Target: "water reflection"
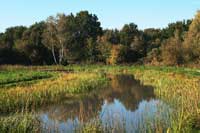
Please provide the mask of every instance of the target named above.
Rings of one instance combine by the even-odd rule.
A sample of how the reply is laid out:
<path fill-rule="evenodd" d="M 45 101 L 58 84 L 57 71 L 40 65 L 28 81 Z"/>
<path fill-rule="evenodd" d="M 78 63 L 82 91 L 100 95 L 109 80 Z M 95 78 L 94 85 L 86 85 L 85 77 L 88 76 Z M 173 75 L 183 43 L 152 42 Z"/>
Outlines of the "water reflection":
<path fill-rule="evenodd" d="M 158 120 L 163 122 L 163 124 L 167 124 L 166 118 L 168 118 L 168 113 L 160 113 L 165 112 L 160 110 L 166 110 L 167 106 L 162 102 L 158 100 L 155 100 L 154 89 L 150 86 L 142 86 L 139 81 L 135 80 L 132 75 L 107 75 L 111 80 L 110 85 L 106 88 L 83 95 L 77 98 L 68 99 L 62 103 L 44 108 L 39 113 L 42 120 L 45 124 L 44 127 L 47 132 L 72 132 L 78 130 L 85 124 L 90 122 L 94 120 L 100 120 L 104 129 L 113 129 L 114 132 L 124 132 L 122 131 L 131 132 L 136 132 L 139 130 L 148 128 L 149 124 Z M 150 124 L 151 128 L 155 126 L 154 124 Z"/>

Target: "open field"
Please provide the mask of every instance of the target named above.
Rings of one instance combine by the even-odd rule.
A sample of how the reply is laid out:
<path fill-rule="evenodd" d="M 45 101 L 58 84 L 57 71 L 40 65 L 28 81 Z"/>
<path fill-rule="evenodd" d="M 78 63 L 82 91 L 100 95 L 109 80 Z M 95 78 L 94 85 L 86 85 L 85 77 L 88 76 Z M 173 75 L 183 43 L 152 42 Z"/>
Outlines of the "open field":
<path fill-rule="evenodd" d="M 168 105 L 171 113 L 166 117 L 167 123 L 163 120 L 155 121 L 155 126 L 152 128 L 151 126 L 146 129 L 146 131 L 159 132 L 198 132 L 200 128 L 200 74 L 199 69 L 180 68 L 168 67 L 156 67 L 134 66 L 97 66 L 99 65 L 81 66 L 76 65 L 72 66 L 46 66 L 42 67 L 38 66 L 29 67 L 19 66 L 1 66 L 0 79 L 1 88 L 0 91 L 0 113 L 2 114 L 0 118 L 0 132 L 28 132 L 26 131 L 41 132 L 44 130 L 41 124 L 40 118 L 37 116 L 37 112 L 40 108 L 65 102 L 74 101 L 73 99 L 78 99 L 79 103 L 85 99 L 94 99 L 89 95 L 94 94 L 94 98 L 99 96 L 97 95 L 102 95 L 101 92 L 106 92 L 109 97 L 110 96 L 104 88 L 112 80 L 112 85 L 118 88 L 120 83 L 123 85 L 131 83 L 132 81 L 126 83 L 124 78 L 118 83 L 113 81 L 115 79 L 107 75 L 109 74 L 116 75 L 120 74 L 133 75 L 136 80 L 138 80 L 141 85 L 148 86 L 152 86 L 154 89 L 153 94 L 157 100 L 160 100 Z M 95 121 L 96 124 L 91 124 L 91 122 L 85 122 L 83 127 L 79 129 L 86 132 L 99 131 L 112 131 L 113 129 L 106 128 L 101 125 L 102 121 L 98 117 Z M 132 103 L 137 96 L 130 96 L 130 100 L 133 99 Z M 121 90 L 119 97 L 124 96 Z M 162 112 L 163 113 L 167 112 L 165 108 Z M 115 131 L 126 131 L 120 129 Z M 144 100 L 143 95 L 140 100 Z M 143 93 L 144 93 L 148 90 L 145 89 Z M 95 100 L 91 100 L 90 101 L 95 102 Z M 109 94 L 114 94 L 113 92 Z"/>

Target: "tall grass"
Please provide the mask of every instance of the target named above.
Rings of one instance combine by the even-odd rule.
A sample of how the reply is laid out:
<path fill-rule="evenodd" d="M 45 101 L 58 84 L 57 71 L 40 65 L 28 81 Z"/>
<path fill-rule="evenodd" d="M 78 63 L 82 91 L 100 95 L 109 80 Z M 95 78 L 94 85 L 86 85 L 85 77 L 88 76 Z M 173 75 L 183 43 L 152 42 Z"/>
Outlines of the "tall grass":
<path fill-rule="evenodd" d="M 170 104 L 174 111 L 171 120 L 172 125 L 168 128 L 173 132 L 191 132 L 192 128 L 194 128 L 199 123 L 195 123 L 195 120 L 191 121 L 191 119 L 199 119 L 198 116 L 200 116 L 200 78 L 198 77 L 194 77 L 192 78 L 185 75 L 178 74 L 174 73 L 168 73 L 161 71 L 148 70 L 144 71 L 136 70 L 134 73 L 135 77 L 145 84 L 146 85 L 151 85 L 155 87 L 155 92 L 158 97 L 163 100 Z"/>
<path fill-rule="evenodd" d="M 74 74 L 61 74 L 57 79 L 53 79 L 45 81 L 42 81 L 36 84 L 29 86 L 21 87 L 17 87 L 11 88 L 7 90 L 1 90 L 0 93 L 0 112 L 4 113 L 29 110 L 33 109 L 37 109 L 37 107 L 50 103 L 54 103 L 64 99 L 69 95 L 72 94 L 76 94 L 86 92 L 96 88 L 100 88 L 106 82 L 106 78 L 104 76 L 96 74 L 82 73 L 77 73 L 79 74 L 72 73 Z"/>
<path fill-rule="evenodd" d="M 35 132 L 40 132 L 40 123 L 39 119 L 38 119 L 32 114 L 13 114 L 15 115 L 0 117 L 0 132 L 3 133 L 22 133 L 33 132 L 37 133 Z"/>

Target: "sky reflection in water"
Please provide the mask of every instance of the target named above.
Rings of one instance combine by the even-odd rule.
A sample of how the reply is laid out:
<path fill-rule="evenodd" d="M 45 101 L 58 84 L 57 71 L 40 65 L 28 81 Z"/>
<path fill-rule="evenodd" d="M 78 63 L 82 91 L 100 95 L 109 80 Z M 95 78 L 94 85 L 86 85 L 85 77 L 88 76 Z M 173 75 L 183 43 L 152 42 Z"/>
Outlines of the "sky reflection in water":
<path fill-rule="evenodd" d="M 153 129 L 158 121 L 165 125 L 169 124 L 168 122 L 169 114 L 169 110 L 168 106 L 161 101 L 157 99 L 154 94 L 154 89 L 150 86 L 142 86 L 139 81 L 135 80 L 132 75 L 108 75 L 111 80 L 110 84 L 107 88 L 99 90 L 98 92 L 95 91 L 83 96 L 79 99 L 72 99 L 71 102 L 68 101 L 61 104 L 49 106 L 42 109 L 39 113 L 42 120 L 45 125 L 46 131 L 57 132 L 73 132 L 80 129 L 84 124 L 94 124 L 97 120 L 101 122 L 104 129 L 111 129 L 115 132 L 124 132 L 122 131 L 131 132 L 138 132 L 146 129 L 149 127 Z"/>

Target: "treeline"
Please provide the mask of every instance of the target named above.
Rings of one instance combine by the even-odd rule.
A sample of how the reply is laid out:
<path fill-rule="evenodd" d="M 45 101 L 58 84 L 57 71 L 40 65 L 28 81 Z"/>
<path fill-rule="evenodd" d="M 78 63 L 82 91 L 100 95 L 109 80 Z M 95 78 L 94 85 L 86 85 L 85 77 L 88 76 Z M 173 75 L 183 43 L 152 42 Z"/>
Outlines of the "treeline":
<path fill-rule="evenodd" d="M 36 23 L 29 27 L 19 26 L 8 28 L 4 33 L 0 33 L 0 64 L 13 64 L 36 65 L 43 65 L 60 64 L 64 65 L 76 63 L 100 63 L 111 64 L 132 63 L 141 64 L 164 65 L 193 65 L 197 66 L 200 65 L 200 10 L 193 20 L 182 21 L 178 21 L 174 23 L 170 23 L 165 29 L 157 29 L 151 28 L 143 30 L 139 30 L 136 24 L 132 23 L 124 25 L 122 29 L 103 29 L 96 15 L 90 13 L 86 11 L 81 11 L 75 15 L 71 14 L 67 15 L 63 14 L 59 14 L 55 17 L 51 16 L 45 21 Z"/>

